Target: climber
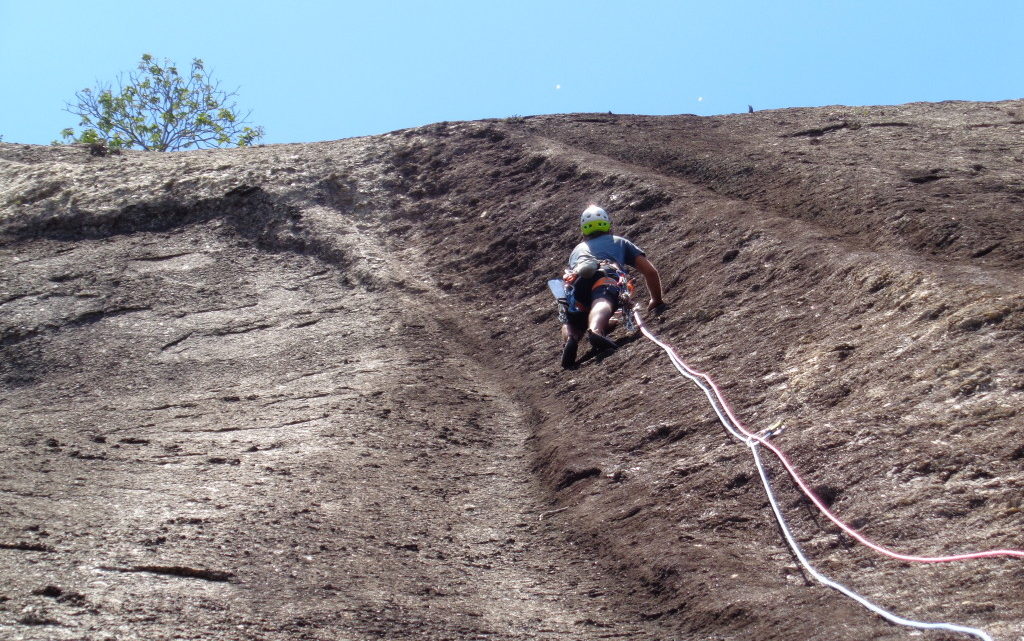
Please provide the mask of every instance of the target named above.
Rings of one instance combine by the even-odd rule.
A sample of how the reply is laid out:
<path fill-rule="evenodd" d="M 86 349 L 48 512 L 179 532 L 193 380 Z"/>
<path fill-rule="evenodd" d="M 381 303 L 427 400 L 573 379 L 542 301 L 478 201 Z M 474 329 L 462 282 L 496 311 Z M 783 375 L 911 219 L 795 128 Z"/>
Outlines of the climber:
<path fill-rule="evenodd" d="M 658 272 L 643 250 L 627 239 L 610 234 L 611 221 L 607 211 L 591 203 L 583 212 L 580 219 L 580 228 L 584 238 L 571 253 L 563 280 L 572 298 L 560 313 L 564 343 L 561 360 L 562 366 L 568 368 L 575 364 L 579 341 L 585 332 L 592 347 L 596 350 L 616 349 L 618 345 L 606 335 L 616 324 L 613 315 L 620 305 L 623 285 L 626 281 L 624 269 L 632 266 L 643 275 L 651 297 L 647 307 L 648 311 L 659 311 L 663 307 L 661 279 Z"/>

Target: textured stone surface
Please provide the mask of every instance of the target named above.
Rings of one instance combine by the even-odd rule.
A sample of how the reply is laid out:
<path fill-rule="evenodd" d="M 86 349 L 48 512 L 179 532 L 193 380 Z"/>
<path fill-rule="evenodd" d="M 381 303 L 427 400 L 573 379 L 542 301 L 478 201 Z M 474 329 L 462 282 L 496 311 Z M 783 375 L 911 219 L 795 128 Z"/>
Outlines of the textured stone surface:
<path fill-rule="evenodd" d="M 370 138 L 236 150 L 95 156 L 83 147 L 0 146 L 0 628 L 11 639 L 709 639 L 898 639 L 909 635 L 804 577 L 778 536 L 746 447 L 729 439 L 698 389 L 680 377 L 653 343 L 619 332 L 620 350 L 563 372 L 554 309 L 543 282 L 556 276 L 575 241 L 577 214 L 592 200 L 610 210 L 616 231 L 640 243 L 661 271 L 670 308 L 650 326 L 688 361 L 717 380 L 743 422 L 756 431 L 782 420 L 787 430 L 775 439 L 835 511 L 880 543 L 920 555 L 1023 546 L 1024 445 L 1022 339 L 1024 327 L 1024 105 L 1014 101 L 785 110 L 709 118 L 582 114 L 434 125 Z M 992 560 L 914 567 L 884 559 L 853 543 L 809 508 L 774 464 L 784 509 L 808 554 L 823 571 L 905 616 L 984 627 L 1000 640 L 1022 636 L 1022 560 Z"/>

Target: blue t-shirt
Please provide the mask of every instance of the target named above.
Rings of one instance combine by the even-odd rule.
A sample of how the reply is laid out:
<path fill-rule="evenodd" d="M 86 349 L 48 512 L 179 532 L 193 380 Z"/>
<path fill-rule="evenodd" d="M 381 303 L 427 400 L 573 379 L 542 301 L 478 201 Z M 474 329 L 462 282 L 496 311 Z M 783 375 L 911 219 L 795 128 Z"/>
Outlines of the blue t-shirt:
<path fill-rule="evenodd" d="M 586 240 L 577 245 L 571 254 L 568 263 L 570 269 L 574 268 L 581 256 L 589 254 L 599 261 L 606 260 L 614 261 L 621 268 L 628 266 L 635 267 L 636 257 L 645 256 L 645 252 L 635 244 L 625 238 L 606 233 L 591 239 Z"/>

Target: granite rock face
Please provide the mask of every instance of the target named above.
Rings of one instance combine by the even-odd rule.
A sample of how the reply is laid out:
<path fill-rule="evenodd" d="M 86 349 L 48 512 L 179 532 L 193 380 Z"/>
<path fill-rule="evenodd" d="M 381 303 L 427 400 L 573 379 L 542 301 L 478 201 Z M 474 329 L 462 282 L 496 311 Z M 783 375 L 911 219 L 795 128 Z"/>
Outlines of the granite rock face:
<path fill-rule="evenodd" d="M 577 114 L 452 123 L 334 142 L 198 152 L 96 154 L 87 148 L 0 144 L 0 630 L 10 639 L 850 639 L 902 639 L 909 635 L 805 576 L 778 535 L 747 447 L 729 437 L 698 388 L 679 375 L 656 344 L 618 329 L 614 354 L 582 352 L 577 368 L 562 370 L 557 320 L 545 279 L 556 278 L 576 241 L 578 213 L 592 201 L 611 212 L 615 232 L 638 242 L 661 272 L 669 308 L 647 324 L 687 362 L 715 379 L 740 420 L 753 431 L 783 424 L 774 440 L 833 511 L 867 536 L 900 552 L 928 555 L 1024 546 L 1024 145 L 1024 102 L 1009 101 L 779 110 L 717 117 Z M 1024 635 L 1020 558 L 913 566 L 881 557 L 843 535 L 802 498 L 776 461 L 769 461 L 783 509 L 805 551 L 822 571 L 905 617 L 982 627 L 999 640 Z"/>

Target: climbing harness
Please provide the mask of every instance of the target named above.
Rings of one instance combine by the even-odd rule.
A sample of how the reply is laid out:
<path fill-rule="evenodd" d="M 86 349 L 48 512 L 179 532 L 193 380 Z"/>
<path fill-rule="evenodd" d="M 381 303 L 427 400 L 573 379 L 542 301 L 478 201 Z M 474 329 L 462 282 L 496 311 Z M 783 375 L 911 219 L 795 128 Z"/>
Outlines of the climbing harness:
<path fill-rule="evenodd" d="M 632 333 L 637 329 L 632 311 L 632 299 L 635 287 L 633 282 L 626 272 L 613 261 L 600 261 L 599 267 L 592 278 L 584 279 L 574 278 L 573 272 L 567 271 L 561 280 L 549 280 L 548 284 L 558 304 L 558 319 L 561 324 L 567 324 L 570 313 L 581 314 L 586 312 L 586 308 L 577 300 L 576 291 L 577 286 L 583 285 L 592 292 L 600 287 L 611 286 L 617 289 L 619 301 L 619 309 L 616 313 L 620 312 L 627 331 Z"/>
<path fill-rule="evenodd" d="M 801 479 L 786 456 L 767 440 L 784 429 L 780 420 L 763 432 L 755 434 L 743 427 L 732 411 L 718 387 L 710 377 L 689 367 L 670 346 L 661 341 L 648 330 L 640 316 L 634 313 L 636 322 L 643 335 L 665 351 L 676 368 L 681 374 L 693 382 L 704 392 L 721 423 L 732 436 L 745 444 L 751 449 L 761 481 L 781 530 L 788 545 L 803 567 L 819 582 L 838 591 L 855 600 L 868 609 L 893 623 L 919 629 L 939 629 L 971 635 L 986 641 L 993 641 L 984 630 L 948 623 L 934 623 L 910 620 L 883 609 L 847 587 L 824 576 L 811 565 L 788 528 L 760 457 L 759 446 L 765 446 L 782 461 L 785 467 L 801 489 L 831 520 L 856 539 L 875 550 L 902 560 L 934 563 L 997 556 L 1024 556 L 1024 552 L 1017 550 L 993 550 L 985 552 L 938 557 L 923 557 L 899 554 L 871 542 L 836 517 Z"/>

